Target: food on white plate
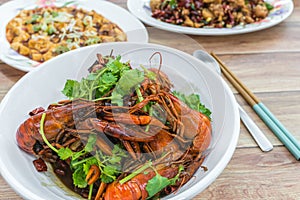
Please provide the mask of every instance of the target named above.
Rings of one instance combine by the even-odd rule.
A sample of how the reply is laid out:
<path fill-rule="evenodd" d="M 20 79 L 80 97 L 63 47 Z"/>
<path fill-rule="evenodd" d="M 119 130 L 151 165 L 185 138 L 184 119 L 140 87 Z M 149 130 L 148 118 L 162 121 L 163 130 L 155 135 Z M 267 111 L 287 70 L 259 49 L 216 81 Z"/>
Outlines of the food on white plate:
<path fill-rule="evenodd" d="M 198 28 L 231 28 L 238 25 L 243 25 L 255 23 L 259 22 L 266 18 L 270 12 L 273 8 L 273 6 L 263 0 L 150 0 L 150 6 L 152 13 L 152 17 L 164 22 L 182 26 Z"/>
<path fill-rule="evenodd" d="M 38 171 L 47 171 L 46 161 L 51 164 L 57 176 L 71 189 L 87 199 L 119 200 L 124 199 L 156 199 L 176 191 L 192 178 L 194 174 L 200 167 L 204 173 L 207 169 L 202 164 L 207 155 L 212 136 L 211 111 L 201 103 L 199 94 L 185 94 L 172 90 L 173 85 L 166 74 L 159 69 L 153 68 L 132 68 L 129 62 L 121 62 L 121 57 L 103 56 L 99 54 L 97 62 L 89 69 L 90 73 L 79 81 L 75 80 L 67 80 L 62 92 L 68 99 L 49 105 L 48 109 L 38 108 L 30 112 L 30 117 L 19 126 L 16 135 L 18 146 L 23 150 L 38 157 L 33 163 Z"/>
<path fill-rule="evenodd" d="M 95 11 L 93 10 L 89 11 L 81 8 L 77 8 L 73 6 L 64 6 L 62 7 L 44 7 L 27 10 L 22 10 L 6 25 L 6 36 L 7 40 L 10 44 L 10 47 L 22 55 L 39 62 L 43 62 L 63 53 L 80 47 L 101 43 L 110 42 L 127 41 L 126 33 L 116 24 Z"/>

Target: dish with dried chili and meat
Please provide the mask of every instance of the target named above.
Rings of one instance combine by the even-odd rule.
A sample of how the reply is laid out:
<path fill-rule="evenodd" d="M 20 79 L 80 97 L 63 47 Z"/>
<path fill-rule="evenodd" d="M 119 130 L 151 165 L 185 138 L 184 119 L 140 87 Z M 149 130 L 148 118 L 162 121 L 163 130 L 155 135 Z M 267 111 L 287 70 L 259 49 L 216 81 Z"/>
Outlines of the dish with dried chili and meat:
<path fill-rule="evenodd" d="M 152 17 L 165 22 L 177 25 L 198 28 L 206 27 L 223 28 L 232 28 L 232 26 L 249 24 L 261 21 L 267 17 L 269 13 L 274 7 L 270 4 L 262 0 L 234 0 L 230 1 L 224 0 L 196 0 L 192 1 L 188 0 L 150 0 L 150 6 L 152 13 Z"/>
<path fill-rule="evenodd" d="M 239 34 L 257 31 L 271 27 L 283 21 L 292 14 L 294 5 L 292 0 L 231 0 L 227 1 L 223 0 L 146 0 L 142 1 L 138 0 L 128 0 L 127 5 L 130 12 L 149 25 L 165 30 L 180 33 L 199 35 L 226 35 Z"/>

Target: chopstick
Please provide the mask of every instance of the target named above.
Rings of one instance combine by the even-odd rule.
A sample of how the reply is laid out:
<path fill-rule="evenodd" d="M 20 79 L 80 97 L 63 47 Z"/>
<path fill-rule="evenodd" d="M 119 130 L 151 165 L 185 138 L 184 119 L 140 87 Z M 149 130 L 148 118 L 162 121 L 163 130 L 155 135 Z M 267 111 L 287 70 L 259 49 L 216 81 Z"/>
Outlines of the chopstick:
<path fill-rule="evenodd" d="M 272 113 L 246 86 L 241 82 L 217 56 L 213 53 L 210 54 L 216 59 L 219 64 L 221 68 L 221 70 L 224 75 L 228 80 L 237 90 L 243 97 L 247 102 L 264 122 L 272 131 L 277 137 L 286 147 L 293 155 L 298 161 L 300 158 L 300 145 L 298 141 L 296 139 L 284 126 Z"/>

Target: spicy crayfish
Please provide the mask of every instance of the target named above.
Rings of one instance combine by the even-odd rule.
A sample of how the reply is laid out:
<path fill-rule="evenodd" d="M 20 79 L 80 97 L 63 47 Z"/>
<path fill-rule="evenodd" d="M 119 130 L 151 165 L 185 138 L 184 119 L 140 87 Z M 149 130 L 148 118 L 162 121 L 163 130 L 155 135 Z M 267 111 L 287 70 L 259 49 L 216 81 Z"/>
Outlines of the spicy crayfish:
<path fill-rule="evenodd" d="M 210 118 L 202 113 L 191 108 L 171 92 L 172 85 L 166 74 L 156 69 L 149 69 L 150 73 L 155 73 L 156 78 L 145 77 L 143 81 L 139 83 L 140 87 L 123 97 L 123 106 L 112 104 L 108 99 L 87 100 L 81 99 L 67 100 L 50 105 L 46 110 L 38 108 L 30 112 L 30 117 L 21 124 L 16 133 L 17 142 L 20 148 L 26 152 L 51 163 L 58 163 L 63 160 L 64 165 L 68 165 L 70 169 L 77 171 L 83 170 L 84 174 L 83 183 L 74 182 L 74 190 L 82 189 L 81 195 L 90 199 L 116 200 L 121 199 L 145 199 L 167 195 L 177 190 L 190 179 L 199 168 L 204 160 L 211 142 L 212 130 Z M 155 178 L 163 177 L 170 182 L 158 191 L 151 189 L 151 185 Z M 116 144 L 127 153 L 116 160 Z M 69 155 L 62 159 L 61 150 L 70 150 Z M 97 66 L 101 70 L 107 62 L 102 59 Z M 113 174 L 109 174 L 107 167 L 113 168 Z M 91 135 L 95 136 L 95 142 L 91 142 Z M 84 168 L 77 167 L 85 161 Z M 151 165 L 144 164 L 151 161 Z M 87 166 L 90 166 L 84 171 Z"/>

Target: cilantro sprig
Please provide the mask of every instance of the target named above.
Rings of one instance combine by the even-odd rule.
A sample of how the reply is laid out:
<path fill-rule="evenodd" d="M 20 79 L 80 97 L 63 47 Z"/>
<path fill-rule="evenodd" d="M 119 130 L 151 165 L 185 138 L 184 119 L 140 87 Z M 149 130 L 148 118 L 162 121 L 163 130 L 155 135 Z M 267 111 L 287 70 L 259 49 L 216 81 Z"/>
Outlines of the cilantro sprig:
<path fill-rule="evenodd" d="M 71 80 L 67 80 L 63 89 L 62 93 L 70 99 L 83 98 L 83 99 L 92 100 L 100 98 L 108 92 L 114 87 L 125 72 L 130 70 L 130 67 L 128 63 L 124 63 L 120 61 L 121 57 L 119 55 L 114 59 L 110 57 L 106 58 L 109 60 L 106 64 L 106 66 L 100 69 L 94 73 L 90 73 L 86 78 L 82 78 L 82 81 Z"/>
<path fill-rule="evenodd" d="M 73 80 L 67 80 L 63 89 L 62 93 L 70 99 L 80 98 L 97 101 L 98 100 L 111 100 L 111 103 L 119 106 L 123 106 L 123 100 L 124 96 L 131 94 L 139 85 L 143 81 L 145 77 L 152 79 L 156 76 L 154 73 L 142 67 L 144 70 L 131 69 L 129 63 L 124 63 L 120 61 L 121 57 L 117 55 L 116 59 L 108 57 L 109 61 L 103 68 L 94 73 L 89 74 L 86 78 L 82 78 L 81 81 Z M 111 96 L 103 97 L 108 92 L 113 89 Z"/>
<path fill-rule="evenodd" d="M 87 185 L 85 178 L 89 170 L 92 165 L 97 165 L 99 168 L 101 173 L 100 178 L 101 182 L 108 183 L 113 182 L 121 172 L 121 162 L 123 158 L 127 157 L 127 155 L 123 149 L 117 145 L 114 145 L 111 156 L 105 155 L 100 151 L 96 151 L 94 156 L 78 161 L 79 160 L 75 160 L 71 162 L 71 166 L 74 171 L 73 175 L 73 179 L 74 185 L 78 186 L 79 187 L 86 187 Z"/>
<path fill-rule="evenodd" d="M 178 173 L 175 177 L 168 179 L 170 178 L 165 177 L 160 175 L 154 166 L 153 166 L 151 161 L 148 161 L 142 166 L 130 174 L 119 181 L 120 184 L 123 184 L 130 180 L 139 174 L 144 173 L 148 173 L 144 170 L 146 170 L 149 168 L 150 168 L 155 172 L 155 176 L 149 180 L 147 184 L 146 185 L 146 190 L 148 193 L 148 199 L 152 198 L 153 196 L 166 187 L 170 185 L 174 185 L 179 178 L 180 175 L 184 168 L 181 164 L 178 169 Z"/>
<path fill-rule="evenodd" d="M 73 152 L 71 149 L 67 148 L 60 148 L 57 153 L 60 158 L 60 159 L 65 160 L 69 158 L 71 158 L 72 161 L 76 160 L 82 156 L 87 154 L 88 153 L 92 152 L 97 138 L 96 134 L 90 134 L 86 145 L 85 146 L 81 151 L 77 152 Z"/>
<path fill-rule="evenodd" d="M 144 73 L 141 71 L 137 69 L 133 69 L 124 73 L 125 74 L 121 77 L 112 93 L 112 103 L 121 106 L 123 105 L 123 100 L 122 98 L 126 95 L 130 94 L 136 86 L 138 86 L 144 79 Z"/>
<path fill-rule="evenodd" d="M 194 94 L 186 95 L 177 91 L 173 91 L 173 95 L 174 95 L 186 104 L 192 109 L 200 112 L 207 116 L 210 120 L 211 118 L 211 111 L 202 104 L 200 100 L 200 95 L 196 94 Z"/>
<path fill-rule="evenodd" d="M 146 199 L 150 199 L 152 197 L 160 191 L 166 187 L 170 185 L 174 185 L 179 178 L 179 177 L 181 173 L 184 169 L 185 168 L 181 165 L 180 165 L 178 170 L 178 174 L 173 178 L 169 178 L 161 176 L 156 170 L 157 169 L 153 168 L 156 174 L 153 178 L 149 180 L 146 186 L 146 190 L 148 193 L 148 198 Z"/>

